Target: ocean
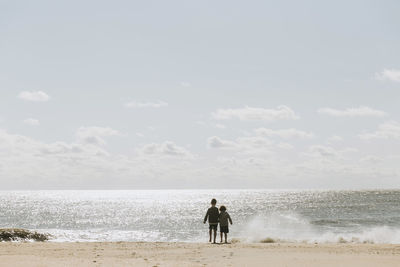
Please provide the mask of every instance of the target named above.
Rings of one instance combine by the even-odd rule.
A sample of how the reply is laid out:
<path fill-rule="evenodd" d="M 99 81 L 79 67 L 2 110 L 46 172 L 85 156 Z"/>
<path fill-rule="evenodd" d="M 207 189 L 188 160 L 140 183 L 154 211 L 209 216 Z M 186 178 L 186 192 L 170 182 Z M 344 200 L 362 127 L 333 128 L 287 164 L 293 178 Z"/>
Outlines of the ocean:
<path fill-rule="evenodd" d="M 52 234 L 50 242 L 120 241 L 208 242 L 208 225 L 203 223 L 203 219 L 212 198 L 217 198 L 218 205 L 225 205 L 233 221 L 228 238 L 248 242 L 259 242 L 267 238 L 277 241 L 319 243 L 331 242 L 382 243 L 400 244 L 400 190 L 352 191 L 332 191 L 310 190 L 305 191 L 287 190 L 119 190 L 90 191 L 0 191 L 0 228 L 24 228 Z"/>

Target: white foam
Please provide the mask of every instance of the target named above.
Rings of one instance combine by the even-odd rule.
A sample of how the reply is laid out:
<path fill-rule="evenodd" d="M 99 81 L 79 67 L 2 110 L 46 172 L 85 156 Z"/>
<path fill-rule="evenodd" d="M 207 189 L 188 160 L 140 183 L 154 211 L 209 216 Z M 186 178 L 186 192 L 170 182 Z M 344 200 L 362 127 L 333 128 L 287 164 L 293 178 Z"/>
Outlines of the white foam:
<path fill-rule="evenodd" d="M 157 241 L 165 241 L 160 233 L 155 232 L 133 231 L 109 230 L 103 229 L 81 230 L 74 230 L 52 229 L 45 229 L 40 232 L 45 232 L 51 234 L 53 238 L 50 238 L 50 241 L 55 242 L 104 242 L 133 241 L 137 242 L 144 241 L 148 241 L 152 242 Z M 175 240 L 171 240 L 172 243 Z"/>
<path fill-rule="evenodd" d="M 375 227 L 360 229 L 350 232 L 341 232 L 337 229 L 334 231 L 322 231 L 297 214 L 292 213 L 284 214 L 271 213 L 269 216 L 256 216 L 249 220 L 241 230 L 238 237 L 245 242 L 259 242 L 266 238 L 270 238 L 276 241 L 292 242 L 323 243 L 336 243 L 340 242 L 365 243 L 377 243 L 400 244 L 400 229 L 386 226 Z"/>
<path fill-rule="evenodd" d="M 361 231 L 349 233 L 327 233 L 323 234 L 320 238 L 316 238 L 315 241 L 326 242 L 341 242 L 364 243 L 377 243 L 396 244 L 400 244 L 400 229 L 386 226 L 382 226 L 378 227 L 375 227 L 361 230 Z"/>

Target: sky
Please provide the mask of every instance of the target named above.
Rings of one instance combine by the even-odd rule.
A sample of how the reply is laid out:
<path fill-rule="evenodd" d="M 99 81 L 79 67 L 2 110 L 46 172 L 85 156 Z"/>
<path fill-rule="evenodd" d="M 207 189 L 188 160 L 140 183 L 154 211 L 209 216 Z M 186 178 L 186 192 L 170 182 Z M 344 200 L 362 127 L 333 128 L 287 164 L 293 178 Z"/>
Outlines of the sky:
<path fill-rule="evenodd" d="M 0 189 L 218 189 L 241 188 L 290 189 L 360 189 L 400 187 L 400 15 L 400 1 L 377 1 L 175 1 L 16 1 L 0 0 Z"/>

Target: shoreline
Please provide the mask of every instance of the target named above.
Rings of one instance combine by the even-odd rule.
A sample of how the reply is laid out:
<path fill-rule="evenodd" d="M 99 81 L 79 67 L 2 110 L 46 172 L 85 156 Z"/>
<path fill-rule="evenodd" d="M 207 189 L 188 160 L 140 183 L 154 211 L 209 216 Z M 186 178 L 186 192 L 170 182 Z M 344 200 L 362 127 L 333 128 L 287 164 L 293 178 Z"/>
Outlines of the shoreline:
<path fill-rule="evenodd" d="M 293 243 L 239 243 L 227 244 L 152 242 L 0 242 L 0 266 L 268 266 L 398 266 L 400 259 L 400 244 L 357 244 L 351 243 L 319 244 Z"/>

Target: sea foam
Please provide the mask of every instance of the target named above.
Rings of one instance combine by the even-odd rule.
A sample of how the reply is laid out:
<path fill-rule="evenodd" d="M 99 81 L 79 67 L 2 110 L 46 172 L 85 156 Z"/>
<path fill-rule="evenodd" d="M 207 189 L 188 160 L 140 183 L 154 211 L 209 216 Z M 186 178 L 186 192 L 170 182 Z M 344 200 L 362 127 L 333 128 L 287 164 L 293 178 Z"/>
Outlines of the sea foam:
<path fill-rule="evenodd" d="M 285 242 L 325 243 L 377 243 L 400 244 L 400 228 L 396 228 L 387 226 L 371 227 L 360 226 L 352 229 L 341 229 L 323 230 L 319 229 L 305 218 L 295 213 L 286 213 L 280 214 L 276 213 L 272 213 L 266 216 L 264 215 L 257 215 L 250 219 L 242 228 L 238 236 L 244 242 L 262 242 L 266 243 Z"/>

